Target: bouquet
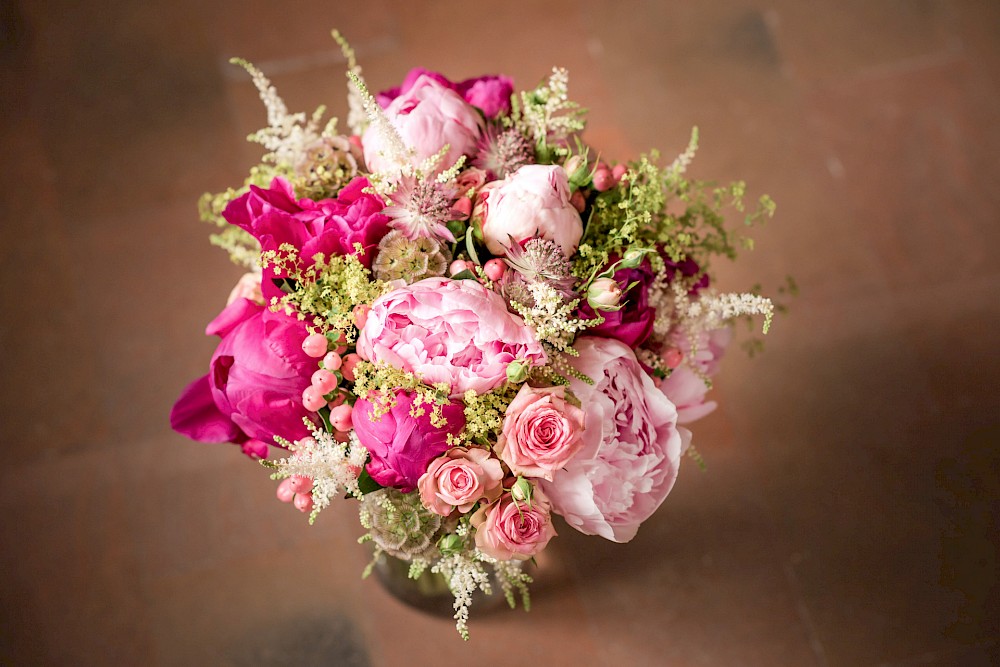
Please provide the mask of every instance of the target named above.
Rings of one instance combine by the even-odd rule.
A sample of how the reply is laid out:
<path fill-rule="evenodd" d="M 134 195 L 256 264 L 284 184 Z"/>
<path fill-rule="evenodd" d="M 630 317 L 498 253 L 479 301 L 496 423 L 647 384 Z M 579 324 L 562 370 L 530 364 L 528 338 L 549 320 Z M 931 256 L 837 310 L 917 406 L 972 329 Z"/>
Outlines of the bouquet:
<path fill-rule="evenodd" d="M 234 443 L 271 470 L 278 497 L 314 519 L 336 499 L 353 499 L 376 559 L 385 555 L 408 561 L 413 578 L 427 569 L 444 576 L 455 599 L 455 620 L 464 638 L 473 592 L 498 584 L 512 607 L 519 596 L 527 607 L 530 576 L 521 569 L 556 536 L 553 515 L 561 516 L 569 528 L 617 542 L 628 542 L 670 493 L 685 454 L 696 457 L 687 426 L 716 408 L 707 395 L 737 319 L 761 316 L 766 333 L 773 303 L 756 294 L 716 291 L 709 268 L 714 257 L 734 258 L 744 240 L 726 225 L 722 210 L 735 210 L 747 225 L 773 214 L 774 204 L 763 196 L 752 211 L 745 208 L 743 183 L 721 187 L 684 176 L 697 148 L 697 129 L 680 157 L 662 166 L 655 152 L 627 162 L 611 162 L 583 141 L 585 111 L 568 97 L 568 72 L 557 68 L 536 88 L 518 92 L 510 78 L 497 74 L 455 82 L 436 72 L 414 68 L 397 88 L 371 95 L 348 43 L 335 31 L 348 63 L 348 133 L 341 134 L 320 108 L 314 114 L 290 113 L 264 74 L 242 60 L 267 108 L 268 126 L 249 137 L 267 151 L 241 187 L 202 198 L 201 217 L 220 226 L 212 241 L 248 270 L 205 333 L 221 337 L 207 374 L 186 387 L 170 414 L 173 428 L 197 441 Z"/>

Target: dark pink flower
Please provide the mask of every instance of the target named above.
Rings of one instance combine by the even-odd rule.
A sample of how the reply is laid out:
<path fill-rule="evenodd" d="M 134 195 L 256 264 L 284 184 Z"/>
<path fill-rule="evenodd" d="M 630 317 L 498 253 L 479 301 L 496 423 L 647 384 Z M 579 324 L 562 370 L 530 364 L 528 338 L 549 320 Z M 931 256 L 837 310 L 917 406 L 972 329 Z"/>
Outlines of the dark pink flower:
<path fill-rule="evenodd" d="M 442 74 L 421 68 L 414 68 L 407 75 L 401 85 L 378 93 L 376 99 L 382 108 L 386 108 L 393 100 L 409 91 L 420 76 L 425 75 L 458 93 L 468 103 L 480 109 L 487 118 L 493 118 L 510 111 L 510 99 L 514 90 L 512 79 L 504 75 L 487 75 L 467 79 L 457 83 L 452 82 Z"/>
<path fill-rule="evenodd" d="M 368 400 L 360 399 L 356 402 L 352 414 L 353 426 L 358 439 L 368 450 L 371 457 L 367 469 L 373 480 L 383 486 L 397 488 L 404 492 L 412 492 L 420 478 L 427 470 L 429 463 L 449 448 L 447 434 L 456 434 L 465 426 L 464 409 L 460 403 L 452 401 L 441 408 L 446 424 L 439 428 L 431 424 L 431 406 L 423 406 L 424 414 L 418 417 L 411 416 L 414 397 L 412 393 L 400 391 L 395 395 L 395 403 L 389 411 L 379 417 L 373 416 L 375 406 Z"/>
<path fill-rule="evenodd" d="M 172 409 L 171 424 L 175 430 L 197 441 L 245 443 L 250 439 L 273 445 L 275 434 L 292 441 L 310 433 L 302 419 L 313 415 L 303 407 L 301 396 L 316 368 L 316 360 L 307 356 L 300 345 L 307 334 L 304 324 L 282 312 L 274 312 L 245 298 L 239 298 L 223 310 L 206 328 L 207 335 L 219 335 L 222 339 L 212 358 L 209 373 L 190 384 L 184 391 Z"/>
<path fill-rule="evenodd" d="M 634 349 L 647 340 L 652 332 L 656 311 L 649 303 L 648 291 L 654 277 L 650 262 L 646 259 L 636 268 L 620 268 L 615 271 L 613 278 L 619 285 L 623 293 L 621 300 L 626 305 L 618 311 L 603 311 L 599 314 L 606 319 L 603 323 L 587 330 L 588 335 L 619 339 Z M 597 315 L 587 302 L 583 301 L 579 309 L 580 318 L 595 319 Z M 626 292 L 626 288 L 633 282 L 637 283 L 634 287 Z"/>
<path fill-rule="evenodd" d="M 277 250 L 281 244 L 288 243 L 298 249 L 303 266 L 312 265 L 315 254 L 322 253 L 328 257 L 334 255 L 356 255 L 355 244 L 360 244 L 362 249 L 358 257 L 366 267 L 370 267 L 379 241 L 388 231 L 388 217 L 382 214 L 384 203 L 379 197 L 363 192 L 368 185 L 367 179 L 358 176 L 339 192 L 336 198 L 316 201 L 306 198 L 296 200 L 290 183 L 277 176 L 267 189 L 251 186 L 250 191 L 230 203 L 222 213 L 227 221 L 247 231 L 259 241 L 263 250 Z M 262 287 L 264 297 L 280 296 L 281 292 L 273 283 L 273 279 L 284 276 L 276 273 L 272 265 L 264 271 Z"/>

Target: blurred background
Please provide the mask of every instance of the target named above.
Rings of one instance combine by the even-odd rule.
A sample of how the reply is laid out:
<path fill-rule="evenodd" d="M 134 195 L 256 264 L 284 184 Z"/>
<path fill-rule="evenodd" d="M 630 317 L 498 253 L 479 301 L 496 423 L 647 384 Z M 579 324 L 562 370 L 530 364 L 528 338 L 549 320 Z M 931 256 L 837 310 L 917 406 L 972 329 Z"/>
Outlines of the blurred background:
<path fill-rule="evenodd" d="M 998 656 L 998 444 L 1000 440 L 1000 167 L 1000 3 L 950 0 L 507 2 L 114 2 L 2 0 L 0 4 L 0 137 L 3 153 L 0 331 L 0 434 L 4 454 L 0 501 L 0 663 L 15 665 L 360 665 L 441 664 L 662 665 L 987 665 Z M 361 574 L 368 553 L 354 542 L 362 532 L 351 504 L 325 511 L 315 526 L 274 498 L 275 483 L 233 446 L 195 444 L 170 431 L 166 415 L 183 385 L 204 372 L 216 341 L 201 334 L 240 275 L 197 220 L 197 197 L 239 184 L 261 151 L 243 139 L 266 120 L 250 80 L 226 59 L 242 55 L 269 75 L 292 110 L 346 112 L 344 63 L 328 31 L 336 26 L 352 41 L 373 90 L 396 85 L 413 65 L 437 70 L 455 79 L 503 71 L 530 88 L 556 64 L 570 68 L 572 97 L 590 108 L 589 142 L 617 161 L 658 146 L 668 160 L 683 149 L 695 123 L 703 137 L 692 175 L 720 180 L 747 179 L 750 195 L 771 194 L 778 212 L 738 264 L 716 266 L 723 289 L 774 288 L 792 273 L 802 290 L 788 317 L 778 318 L 759 358 L 730 351 L 714 391 L 721 408 L 692 429 L 708 472 L 687 463 L 671 496 L 633 542 L 621 546 L 562 527 L 538 570 L 532 611 L 473 612 L 471 643 L 461 643 L 451 621 L 410 611 Z"/>

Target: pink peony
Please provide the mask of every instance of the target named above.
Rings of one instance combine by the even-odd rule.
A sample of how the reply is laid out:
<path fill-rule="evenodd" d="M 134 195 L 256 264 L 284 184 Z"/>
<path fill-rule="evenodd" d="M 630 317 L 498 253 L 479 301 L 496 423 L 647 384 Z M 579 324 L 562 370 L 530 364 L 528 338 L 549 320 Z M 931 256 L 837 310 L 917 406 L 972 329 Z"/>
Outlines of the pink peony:
<path fill-rule="evenodd" d="M 228 222 L 245 230 L 257 239 L 263 250 L 278 250 L 280 245 L 287 243 L 297 248 L 303 266 L 310 266 L 316 253 L 327 255 L 356 255 L 355 244 L 360 244 L 362 248 L 359 258 L 366 267 L 370 267 L 379 241 L 388 233 L 388 218 L 382 214 L 384 203 L 379 197 L 363 192 L 369 184 L 366 178 L 357 177 L 339 192 L 336 198 L 316 201 L 305 198 L 296 200 L 291 183 L 277 176 L 266 189 L 251 185 L 248 192 L 229 203 L 222 214 Z M 283 293 L 273 284 L 273 279 L 282 277 L 271 264 L 264 271 L 262 284 L 263 296 L 268 300 Z"/>
<path fill-rule="evenodd" d="M 593 386 L 572 378 L 571 387 L 587 411 L 588 427 L 584 432 L 582 449 L 562 470 L 556 471 L 551 482 L 541 482 L 542 487 L 551 499 L 554 511 L 562 515 L 571 526 L 586 534 L 596 534 L 617 542 L 627 542 L 634 537 L 641 522 L 650 517 L 667 496 L 677 476 L 681 456 L 691 435 L 677 426 L 677 413 L 673 404 L 657 389 L 628 346 L 618 340 L 583 336 L 573 344 L 581 355 L 572 363 L 576 369 L 596 382 Z"/>
<path fill-rule="evenodd" d="M 487 449 L 455 446 L 434 460 L 418 481 L 418 487 L 423 505 L 432 511 L 443 516 L 449 516 L 456 508 L 461 512 L 466 513 L 481 499 L 491 502 L 497 501 L 501 493 L 501 484 L 504 474 L 500 461 L 491 457 Z"/>
<path fill-rule="evenodd" d="M 437 166 L 438 172 L 451 167 L 461 155 L 473 155 L 485 126 L 482 116 L 456 92 L 430 76 L 425 74 L 418 77 L 410 89 L 395 99 L 386 107 L 385 112 L 393 126 L 397 129 L 407 147 L 414 150 L 413 162 L 415 166 L 437 153 L 447 144 L 450 148 Z M 392 171 L 392 163 L 382 154 L 385 149 L 384 138 L 373 123 L 362 136 L 365 161 L 371 171 Z"/>
<path fill-rule="evenodd" d="M 441 74 L 421 68 L 414 68 L 407 74 L 401 86 L 379 92 L 376 96 L 378 104 L 385 109 L 399 96 L 408 92 L 422 76 L 430 77 L 442 85 L 455 91 L 468 103 L 480 109 L 487 118 L 494 118 L 499 115 L 510 111 L 510 99 L 513 92 L 513 82 L 509 77 L 502 75 L 486 75 L 468 79 L 454 84 Z"/>
<path fill-rule="evenodd" d="M 244 298 L 239 298 L 226 307 L 206 328 L 207 335 L 219 335 L 222 339 L 211 360 L 210 372 L 187 387 L 173 407 L 170 417 L 172 428 L 196 441 L 246 443 L 250 440 L 272 443 L 276 434 L 292 441 L 310 434 L 302 419 L 313 415 L 302 406 L 302 391 L 310 386 L 312 373 L 316 370 L 316 360 L 303 353 L 301 344 L 307 333 L 305 325 L 293 317 L 269 309 Z M 258 445 L 247 452 L 259 454 L 262 447 Z"/>
<path fill-rule="evenodd" d="M 368 449 L 371 459 L 366 467 L 373 480 L 383 486 L 397 488 L 404 492 L 412 492 L 420 478 L 426 471 L 430 462 L 449 448 L 446 436 L 457 434 L 465 426 L 464 409 L 460 403 L 452 402 L 442 407 L 442 415 L 447 422 L 440 428 L 431 425 L 430 406 L 423 406 L 424 414 L 418 417 L 412 415 L 413 395 L 403 391 L 396 393 L 394 406 L 386 414 L 374 417 L 374 405 L 368 400 L 360 399 L 356 402 L 352 414 L 352 423 L 359 441 Z"/>
<path fill-rule="evenodd" d="M 551 505 L 542 491 L 536 488 L 529 506 L 526 502 L 515 503 L 509 492 L 503 495 L 497 502 L 480 507 L 471 517 L 471 524 L 476 530 L 475 539 L 477 548 L 484 553 L 499 560 L 526 560 L 541 552 L 556 533 L 551 520 Z"/>
<path fill-rule="evenodd" d="M 481 394 L 501 386 L 507 379 L 506 368 L 515 359 L 531 365 L 543 365 L 547 359 L 543 349 L 521 318 L 509 312 L 503 299 L 474 280 L 454 280 L 443 278 L 428 278 L 392 291 L 375 300 L 357 342 L 357 351 L 364 360 L 384 363 L 413 373 L 429 384 L 444 383 L 450 386 L 452 397 L 461 397 L 469 388 Z"/>
<path fill-rule="evenodd" d="M 527 165 L 521 167 L 484 196 L 482 212 L 482 231 L 488 249 L 495 255 L 502 256 L 511 243 L 535 237 L 541 237 L 556 242 L 568 258 L 575 252 L 583 233 L 583 225 L 579 213 L 571 203 L 567 172 L 559 165 Z"/>
<path fill-rule="evenodd" d="M 553 472 L 565 466 L 581 447 L 585 418 L 585 411 L 565 401 L 565 386 L 535 388 L 523 384 L 517 395 L 507 408 L 501 434 L 494 449 L 500 458 L 515 474 L 551 480 Z"/>
<path fill-rule="evenodd" d="M 686 333 L 676 331 L 672 338 L 675 346 L 684 353 L 684 362 L 679 366 L 662 382 L 660 389 L 669 400 L 678 408 L 678 423 L 685 424 L 698 420 L 714 411 L 717 406 L 717 402 L 704 400 L 709 389 L 703 377 L 709 378 L 715 375 L 718 369 L 719 361 L 732 337 L 732 331 L 729 327 L 697 335 L 697 352 L 691 356 L 691 343 Z"/>

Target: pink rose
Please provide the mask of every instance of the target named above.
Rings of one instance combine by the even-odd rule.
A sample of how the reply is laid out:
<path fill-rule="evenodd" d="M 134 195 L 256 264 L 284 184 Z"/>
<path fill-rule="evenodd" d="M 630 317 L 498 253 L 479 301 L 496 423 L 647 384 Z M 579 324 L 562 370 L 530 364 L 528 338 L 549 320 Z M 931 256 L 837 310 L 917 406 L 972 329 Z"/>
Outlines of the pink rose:
<path fill-rule="evenodd" d="M 541 477 L 551 481 L 553 472 L 565 466 L 582 445 L 585 417 L 584 411 L 565 400 L 565 386 L 536 388 L 524 384 L 506 410 L 504 422 L 495 450 L 502 461 L 516 474 L 532 477 Z"/>
<path fill-rule="evenodd" d="M 540 237 L 551 240 L 558 244 L 567 257 L 571 256 L 578 246 L 583 232 L 583 224 L 577 209 L 570 203 L 570 192 L 567 173 L 560 165 L 533 165 L 521 167 L 488 193 L 484 205 L 482 230 L 487 247 L 495 255 L 502 256 L 512 241 L 519 242 L 529 238 Z"/>
<path fill-rule="evenodd" d="M 425 279 L 389 292 L 375 301 L 357 341 L 357 350 L 362 359 L 383 363 L 414 373 L 427 384 L 444 383 L 450 385 L 452 397 L 461 397 L 469 388 L 481 394 L 501 386 L 507 379 L 506 368 L 515 359 L 531 365 L 543 365 L 547 359 L 543 349 L 520 317 L 508 312 L 503 298 L 472 280 L 454 280 L 436 277 Z"/>
<path fill-rule="evenodd" d="M 543 492 L 535 488 L 530 506 L 525 502 L 516 503 L 508 492 L 496 502 L 479 508 L 471 517 L 471 524 L 476 530 L 475 538 L 477 548 L 484 553 L 499 560 L 526 560 L 541 552 L 556 533 L 551 520 L 551 505 Z"/>
<path fill-rule="evenodd" d="M 438 171 L 450 168 L 461 155 L 475 154 L 478 141 L 485 128 L 482 116 L 456 92 L 425 73 L 417 78 L 412 87 L 395 99 L 386 107 L 385 112 L 393 126 L 397 129 L 407 147 L 415 151 L 412 161 L 415 166 L 437 153 L 447 144 L 450 148 L 437 166 Z M 382 153 L 385 149 L 384 140 L 374 123 L 367 129 L 362 138 L 365 161 L 371 171 L 391 171 L 392 165 Z"/>
<path fill-rule="evenodd" d="M 684 361 L 661 384 L 660 389 L 669 400 L 677 407 L 679 424 L 686 424 L 698 420 L 714 411 L 717 406 L 717 402 L 704 400 L 710 388 L 703 378 L 710 378 L 716 374 L 722 356 L 732 337 L 732 331 L 729 327 L 698 335 L 696 354 L 692 355 L 690 339 L 685 332 L 676 332 L 672 337 L 674 347 L 684 352 Z"/>
<path fill-rule="evenodd" d="M 657 388 L 638 362 L 631 348 L 616 339 L 582 336 L 573 344 L 581 355 L 572 362 L 576 369 L 595 381 L 593 386 L 572 378 L 570 386 L 587 411 L 589 427 L 583 432 L 583 447 L 562 470 L 556 471 L 551 482 L 540 483 L 550 498 L 555 512 L 563 515 L 569 524 L 583 533 L 598 535 L 617 542 L 627 542 L 634 537 L 641 522 L 650 517 L 667 496 L 677 477 L 681 456 L 691 435 L 677 426 L 676 408 Z"/>
<path fill-rule="evenodd" d="M 431 424 L 430 406 L 424 406 L 424 414 L 418 417 L 412 416 L 413 394 L 401 391 L 396 394 L 395 403 L 389 412 L 378 417 L 373 416 L 374 405 L 366 399 L 358 399 L 352 413 L 352 424 L 358 439 L 368 450 L 371 457 L 367 469 L 372 478 L 381 485 L 409 492 L 415 488 L 419 479 L 426 471 L 430 462 L 449 448 L 446 436 L 458 434 L 465 425 L 464 408 L 460 403 L 452 402 L 442 407 L 442 415 L 447 422 L 439 428 Z"/>
<path fill-rule="evenodd" d="M 481 498 L 493 503 L 499 498 L 504 474 L 500 461 L 490 457 L 489 450 L 456 446 L 432 461 L 426 472 L 418 480 L 418 487 L 423 505 L 432 511 L 443 516 L 448 516 L 457 508 L 462 513 L 468 512 Z"/>

